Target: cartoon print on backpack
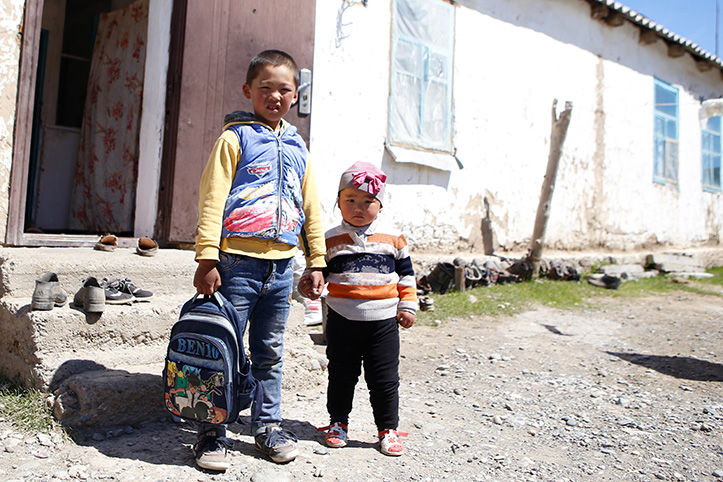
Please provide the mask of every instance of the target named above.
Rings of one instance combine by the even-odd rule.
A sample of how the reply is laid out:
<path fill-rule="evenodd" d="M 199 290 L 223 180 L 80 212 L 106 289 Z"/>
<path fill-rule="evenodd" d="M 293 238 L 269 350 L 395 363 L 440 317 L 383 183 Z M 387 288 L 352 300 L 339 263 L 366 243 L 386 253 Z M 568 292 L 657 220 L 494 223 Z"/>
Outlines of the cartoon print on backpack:
<path fill-rule="evenodd" d="M 167 361 L 167 380 L 166 407 L 173 413 L 178 416 L 203 422 L 220 423 L 225 419 L 228 413 L 226 409 L 227 403 L 223 396 L 224 376 L 222 372 L 212 373 L 206 380 L 202 379 L 200 370 L 196 367 L 184 366 L 179 370 L 175 362 Z"/>

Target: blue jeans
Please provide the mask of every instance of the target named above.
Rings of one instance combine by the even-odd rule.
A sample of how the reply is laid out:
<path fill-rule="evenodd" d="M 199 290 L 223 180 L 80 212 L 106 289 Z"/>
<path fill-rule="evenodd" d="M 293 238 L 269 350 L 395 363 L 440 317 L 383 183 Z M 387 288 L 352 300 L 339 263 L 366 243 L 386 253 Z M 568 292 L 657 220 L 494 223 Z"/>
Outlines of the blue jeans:
<path fill-rule="evenodd" d="M 249 334 L 249 348 L 253 374 L 263 388 L 263 401 L 258 418 L 252 420 L 254 433 L 262 432 L 266 425 L 280 424 L 282 420 L 281 413 L 281 395 L 283 338 L 290 309 L 290 297 L 293 286 L 292 259 L 268 260 L 230 254 L 222 252 L 217 267 L 223 284 L 218 291 L 232 303 L 238 312 L 241 324 L 239 331 L 242 335 L 248 326 Z M 252 412 L 259 407 L 252 407 Z"/>

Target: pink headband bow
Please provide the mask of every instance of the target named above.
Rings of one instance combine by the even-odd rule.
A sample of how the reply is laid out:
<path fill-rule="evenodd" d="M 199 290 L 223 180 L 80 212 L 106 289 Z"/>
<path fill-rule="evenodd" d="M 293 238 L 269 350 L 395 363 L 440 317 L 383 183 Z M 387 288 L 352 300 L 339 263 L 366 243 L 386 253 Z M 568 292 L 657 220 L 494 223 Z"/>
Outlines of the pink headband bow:
<path fill-rule="evenodd" d="M 365 171 L 358 171 L 353 176 L 353 185 L 357 188 L 366 182 L 368 182 L 368 192 L 373 195 L 377 195 L 383 187 L 386 180 L 386 175 L 382 173 L 377 173 Z"/>

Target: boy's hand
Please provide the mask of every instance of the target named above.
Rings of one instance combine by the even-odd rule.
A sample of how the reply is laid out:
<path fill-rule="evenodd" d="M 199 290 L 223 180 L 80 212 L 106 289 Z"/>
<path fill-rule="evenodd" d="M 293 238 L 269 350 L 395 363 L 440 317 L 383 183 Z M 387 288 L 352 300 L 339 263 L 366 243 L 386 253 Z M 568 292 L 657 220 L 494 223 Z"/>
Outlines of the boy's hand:
<path fill-rule="evenodd" d="M 221 281 L 220 276 L 216 268 L 216 260 L 199 260 L 197 268 L 194 277 L 194 286 L 199 294 L 212 295 L 221 285 Z"/>
<path fill-rule="evenodd" d="M 321 268 L 313 268 L 309 270 L 308 277 L 304 276 L 299 282 L 298 288 L 302 295 L 312 300 L 319 299 L 323 291 L 325 283 Z"/>
<path fill-rule="evenodd" d="M 299 281 L 298 286 L 298 290 L 302 296 L 306 298 L 310 298 L 310 291 L 312 283 L 309 277 L 305 275 Z"/>
<path fill-rule="evenodd" d="M 404 328 L 409 328 L 413 326 L 415 319 L 415 314 L 407 311 L 400 310 L 397 314 L 397 320 L 400 325 Z"/>

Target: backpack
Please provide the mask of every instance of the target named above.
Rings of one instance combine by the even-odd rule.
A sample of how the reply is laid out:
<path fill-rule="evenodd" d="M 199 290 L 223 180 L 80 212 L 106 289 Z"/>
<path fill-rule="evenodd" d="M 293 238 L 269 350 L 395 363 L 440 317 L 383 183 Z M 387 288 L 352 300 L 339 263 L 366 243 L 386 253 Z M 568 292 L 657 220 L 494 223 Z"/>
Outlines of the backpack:
<path fill-rule="evenodd" d="M 261 406 L 262 389 L 251 373 L 251 364 L 245 353 L 241 335 L 238 331 L 239 319 L 235 307 L 217 291 L 211 296 L 195 295 L 183 305 L 178 319 L 172 327 L 163 372 L 165 406 L 170 413 L 185 420 L 214 424 L 224 424 L 236 422 L 240 411 L 249 408 L 255 400 L 259 402 L 255 404 L 257 412 Z"/>

